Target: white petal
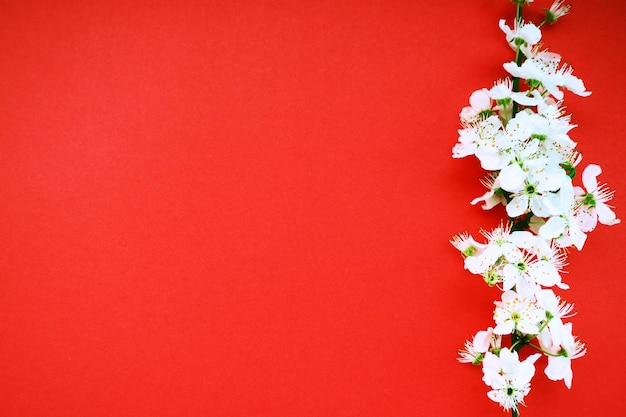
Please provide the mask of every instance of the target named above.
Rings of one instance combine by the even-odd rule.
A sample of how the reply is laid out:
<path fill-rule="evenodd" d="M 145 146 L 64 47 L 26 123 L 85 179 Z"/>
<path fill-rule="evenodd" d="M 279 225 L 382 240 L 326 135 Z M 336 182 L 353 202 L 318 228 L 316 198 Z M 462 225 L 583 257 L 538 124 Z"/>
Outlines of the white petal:
<path fill-rule="evenodd" d="M 539 195 L 535 195 L 531 198 L 530 207 L 533 213 L 539 217 L 549 217 L 553 213 L 552 206 L 547 198 L 543 196 Z"/>
<path fill-rule="evenodd" d="M 528 97 L 526 92 L 514 92 L 512 93 L 511 94 L 511 98 L 516 102 L 524 106 L 536 106 L 538 103 L 537 99 L 533 97 Z"/>
<path fill-rule="evenodd" d="M 523 254 L 517 246 L 512 243 L 506 243 L 501 246 L 502 250 L 502 254 L 503 254 L 508 262 L 513 263 L 520 261 L 524 258 Z"/>
<path fill-rule="evenodd" d="M 565 81 L 565 87 L 569 90 L 578 95 L 584 97 L 591 95 L 591 91 L 587 91 L 582 80 L 575 76 L 570 74 L 564 75 Z"/>
<path fill-rule="evenodd" d="M 464 267 L 474 274 L 481 274 L 488 270 L 501 255 L 501 250 L 499 246 L 495 245 L 489 245 L 480 255 L 476 256 L 471 256 L 467 257 L 464 261 Z"/>
<path fill-rule="evenodd" d="M 529 74 L 525 71 L 514 62 L 508 62 L 503 64 L 504 69 L 512 75 L 512 76 L 521 78 L 525 78 Z"/>
<path fill-rule="evenodd" d="M 506 20 L 504 19 L 500 19 L 499 22 L 499 26 L 502 31 L 508 36 L 513 33 L 510 27 L 506 24 Z"/>
<path fill-rule="evenodd" d="M 540 29 L 532 23 L 527 23 L 520 29 L 519 34 L 523 39 L 531 45 L 536 44 L 540 40 L 542 35 Z"/>
<path fill-rule="evenodd" d="M 475 155 L 479 160 L 482 168 L 488 171 L 494 171 L 500 169 L 501 159 L 496 150 L 490 152 L 483 147 L 478 147 L 475 151 Z"/>
<path fill-rule="evenodd" d="M 578 250 L 582 250 L 587 237 L 585 233 L 579 228 L 577 224 L 573 223 L 575 224 L 570 224 L 569 230 L 569 234 L 571 241 Z"/>
<path fill-rule="evenodd" d="M 491 100 L 488 94 L 488 90 L 484 89 L 474 91 L 469 98 L 469 102 L 472 108 L 479 112 L 485 110 L 491 109 Z"/>
<path fill-rule="evenodd" d="M 501 188 L 507 191 L 513 192 L 521 190 L 523 186 L 526 175 L 525 173 L 519 165 L 514 163 L 503 168 L 500 172 L 498 179 L 500 183 Z"/>
<path fill-rule="evenodd" d="M 484 353 L 488 351 L 491 341 L 491 337 L 493 332 L 493 328 L 489 328 L 489 329 L 477 332 L 473 339 L 473 344 L 476 351 Z"/>
<path fill-rule="evenodd" d="M 577 224 L 583 232 L 589 232 L 594 230 L 597 225 L 598 216 L 596 208 L 591 208 L 588 206 L 582 206 L 576 211 L 575 216 Z"/>
<path fill-rule="evenodd" d="M 620 223 L 620 219 L 616 219 L 616 215 L 609 206 L 603 203 L 596 203 L 596 210 L 598 217 L 599 223 L 606 225 L 614 225 Z"/>
<path fill-rule="evenodd" d="M 506 207 L 506 211 L 509 217 L 518 217 L 526 213 L 528 209 L 528 202 L 529 198 L 527 194 L 522 194 L 515 197 L 508 203 Z"/>
<path fill-rule="evenodd" d="M 553 239 L 561 236 L 564 232 L 567 225 L 567 220 L 560 216 L 556 216 L 554 217 L 550 217 L 546 223 L 539 229 L 539 234 L 542 238 L 547 239 Z"/>
<path fill-rule="evenodd" d="M 518 282 L 519 275 L 519 271 L 514 265 L 510 264 L 506 264 L 503 269 L 502 276 L 503 274 L 503 290 L 511 290 Z"/>
<path fill-rule="evenodd" d="M 509 334 L 513 332 L 514 326 L 513 322 L 510 319 L 509 321 L 498 324 L 494 329 L 494 334 L 505 335 L 505 334 Z"/>
<path fill-rule="evenodd" d="M 571 366 L 571 360 L 564 357 L 561 356 L 557 357 L 548 357 L 548 365 L 545 369 L 545 373 L 548 378 L 554 381 L 563 380 L 568 388 L 571 388 L 572 375 Z"/>
<path fill-rule="evenodd" d="M 502 202 L 502 199 L 492 191 L 487 191 L 483 196 L 473 199 L 470 203 L 474 205 L 480 202 L 485 202 L 481 207 L 485 210 L 491 209 Z"/>
<path fill-rule="evenodd" d="M 602 170 L 600 166 L 594 164 L 590 164 L 584 169 L 582 176 L 582 182 L 588 193 L 593 193 L 597 189 L 598 185 L 596 177 L 602 173 Z"/>

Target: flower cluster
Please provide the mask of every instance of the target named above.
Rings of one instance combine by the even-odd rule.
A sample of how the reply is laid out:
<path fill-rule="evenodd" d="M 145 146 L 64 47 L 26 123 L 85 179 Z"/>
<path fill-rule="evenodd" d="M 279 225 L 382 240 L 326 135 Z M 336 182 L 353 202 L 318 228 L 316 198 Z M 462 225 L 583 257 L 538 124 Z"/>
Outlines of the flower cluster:
<path fill-rule="evenodd" d="M 491 388 L 487 396 L 515 416 L 529 391 L 537 359 L 543 355 L 547 356 L 546 376 L 552 380 L 563 380 L 568 389 L 572 382 L 571 360 L 584 355 L 587 348 L 572 333 L 572 323 L 563 321 L 573 315 L 573 305 L 566 303 L 554 291 L 569 289 L 561 275 L 566 264 L 566 251 L 570 246 L 582 251 L 588 233 L 598 224 L 613 225 L 621 222 L 607 203 L 613 196 L 613 191 L 596 180 L 602 171 L 598 165 L 590 164 L 582 171 L 582 185 L 575 185 L 574 181 L 582 156 L 568 133 L 575 127 L 563 107 L 564 90 L 582 96 L 590 95 L 581 79 L 573 75 L 572 66 L 562 62 L 561 56 L 542 47 L 540 27 L 545 23 L 554 23 L 569 12 L 570 6 L 558 0 L 545 13 L 545 20 L 538 25 L 522 20 L 522 7 L 533 0 L 514 0 L 517 6 L 517 16 L 511 28 L 504 19 L 498 23 L 517 58 L 502 65 L 509 75 L 489 88 L 481 88 L 470 95 L 469 106 L 462 109 L 458 143 L 453 147 L 453 158 L 475 156 L 487 174 L 481 181 L 488 191 L 472 201 L 487 210 L 503 204 L 509 220 L 492 230 L 482 231 L 483 243 L 466 234 L 459 234 L 450 241 L 463 255 L 465 269 L 481 277 L 490 286 L 496 286 L 502 290 L 501 299 L 496 301 L 493 317 L 495 326 L 478 332 L 459 353 L 459 361 L 483 366 L 483 382 Z M 525 346 L 538 351 L 520 362 L 518 352 Z M 504 339 L 511 344 L 503 348 Z"/>

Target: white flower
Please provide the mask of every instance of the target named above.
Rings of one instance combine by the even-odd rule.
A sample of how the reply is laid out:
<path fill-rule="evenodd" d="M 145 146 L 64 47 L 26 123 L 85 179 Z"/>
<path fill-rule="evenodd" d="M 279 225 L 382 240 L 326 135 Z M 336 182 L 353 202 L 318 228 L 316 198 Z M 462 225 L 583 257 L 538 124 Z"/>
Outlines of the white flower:
<path fill-rule="evenodd" d="M 458 234 L 451 239 L 450 243 L 465 256 L 476 256 L 480 254 L 484 249 L 487 245 L 477 242 L 473 237 L 466 233 L 461 233 L 463 234 Z"/>
<path fill-rule="evenodd" d="M 573 165 L 572 157 L 577 156 L 575 150 L 576 143 L 568 136 L 568 131 L 577 126 L 570 123 L 571 116 L 565 114 L 561 107 L 561 103 L 548 100 L 543 100 L 540 93 L 535 89 L 532 94 L 537 100 L 537 113 L 526 111 L 521 113 L 528 119 L 526 122 L 532 124 L 533 130 L 530 138 L 539 142 L 539 151 L 561 163 L 568 162 Z"/>
<path fill-rule="evenodd" d="M 533 335 L 539 333 L 538 323 L 542 320 L 545 314 L 530 298 L 520 295 L 514 291 L 505 291 L 502 295 L 501 300 L 494 303 L 496 306 L 494 313 L 494 320 L 497 324 L 494 329 L 494 333 L 503 335 L 512 333 L 515 329 L 523 333 Z"/>
<path fill-rule="evenodd" d="M 552 100 L 542 98 L 540 93 L 536 89 L 531 93 L 537 100 L 537 113 L 548 120 L 553 127 L 555 131 L 566 134 L 573 128 L 578 126 L 570 123 L 571 121 L 571 116 L 565 114 L 564 107 L 562 106 L 562 102 L 556 102 Z M 571 143 L 572 146 L 575 146 L 575 143 Z"/>
<path fill-rule="evenodd" d="M 567 318 L 572 316 L 573 304 L 569 304 L 563 301 L 550 289 L 546 289 L 539 291 L 536 295 L 537 303 L 545 312 L 548 323 L 545 329 L 540 333 L 539 337 L 541 344 L 545 346 L 560 345 L 563 332 L 563 324 L 562 319 Z"/>
<path fill-rule="evenodd" d="M 486 330 L 478 331 L 471 341 L 466 341 L 463 350 L 459 350 L 459 356 L 458 361 L 462 363 L 471 363 L 477 365 L 484 359 L 484 354 L 488 351 L 490 347 L 495 348 L 500 348 L 502 336 L 493 334 L 493 328 L 490 327 Z"/>
<path fill-rule="evenodd" d="M 575 187 L 576 198 L 580 203 L 580 212 L 577 214 L 580 221 L 580 226 L 583 231 L 591 231 L 596 227 L 598 220 L 601 224 L 608 225 L 614 225 L 620 223 L 610 206 L 605 203 L 613 199 L 614 191 L 609 190 L 606 184 L 598 184 L 596 177 L 601 174 L 602 170 L 600 166 L 593 164 L 589 164 L 584 170 L 582 176 L 582 182 L 587 191 L 580 187 Z"/>
<path fill-rule="evenodd" d="M 535 363 L 544 353 L 547 358 L 546 377 L 554 381 L 562 381 L 570 389 L 573 377 L 571 361 L 586 354 L 585 345 L 572 335 L 572 324 L 563 321 L 573 315 L 573 304 L 566 303 L 552 290 L 570 288 L 562 280 L 568 249 L 572 245 L 581 250 L 586 240 L 586 233 L 594 229 L 598 223 L 612 225 L 621 223 L 609 203 L 615 194 L 604 184 L 598 184 L 597 177 L 603 172 L 598 165 L 589 165 L 582 173 L 582 186 L 574 186 L 573 179 L 582 156 L 568 133 L 575 127 L 562 102 L 565 89 L 583 97 L 591 94 L 569 64 L 563 63 L 560 55 L 543 48 L 541 26 L 546 23 L 553 23 L 571 11 L 565 0 L 555 0 L 539 26 L 516 18 L 512 28 L 503 20 L 498 23 L 510 46 L 517 51 L 516 61 L 503 64 L 509 76 L 495 82 L 493 87 L 474 91 L 460 113 L 461 125 L 458 140 L 453 149 L 454 159 L 474 154 L 487 174 L 481 181 L 488 191 L 470 203 L 481 204 L 484 210 L 503 204 L 510 221 L 490 231 L 481 230 L 485 243 L 480 243 L 467 233 L 455 235 L 449 242 L 462 253 L 465 268 L 473 274 L 480 275 L 487 284 L 502 291 L 498 300 L 494 302 L 492 327 L 479 331 L 464 343 L 457 360 L 463 363 L 482 364 L 483 380 L 489 387 L 488 397 L 516 415 L 530 389 L 530 382 L 535 373 Z M 533 349 L 522 362 L 518 352 L 526 346 Z M 534 0 L 512 0 L 519 7 Z M 507 347 L 501 347 L 504 339 Z"/>
<path fill-rule="evenodd" d="M 488 240 L 487 247 L 479 253 L 474 256 L 469 256 L 465 259 L 464 264 L 465 268 L 474 274 L 482 274 L 489 270 L 502 257 L 509 259 L 517 259 L 516 253 L 519 249 L 511 240 L 511 236 L 517 232 L 511 233 L 511 225 L 507 224 L 506 226 L 502 225 L 494 229 L 490 232 L 483 231 L 482 233 Z"/>
<path fill-rule="evenodd" d="M 535 290 L 534 285 L 534 281 L 530 275 L 529 260 L 530 256 L 522 257 L 521 251 L 519 259 L 504 265 L 502 273 L 503 277 L 503 290 L 510 290 L 515 289 L 518 293 L 528 297 L 532 296 Z"/>
<path fill-rule="evenodd" d="M 554 381 L 563 380 L 567 388 L 571 388 L 573 373 L 571 367 L 571 360 L 584 356 L 586 353 L 585 345 L 572 335 L 572 323 L 566 323 L 562 328 L 560 348 L 558 344 L 550 347 L 542 346 L 542 348 L 550 353 L 548 357 L 548 365 L 544 371 L 547 377 Z"/>
<path fill-rule="evenodd" d="M 521 92 L 515 92 L 514 93 L 511 78 L 506 78 L 495 83 L 493 87 L 488 91 L 489 97 L 497 102 L 501 106 L 497 109 L 503 110 L 502 105 L 510 99 L 524 106 L 537 106 L 540 100 L 533 96 L 529 96 L 530 92 L 529 91 Z"/>
<path fill-rule="evenodd" d="M 538 234 L 545 239 L 554 239 L 557 245 L 564 247 L 575 246 L 578 250 L 582 250 L 587 237 L 579 225 L 581 222 L 579 218 L 580 210 L 576 205 L 574 194 L 574 188 L 571 184 L 571 181 L 565 181 L 554 200 L 556 205 L 561 208 L 562 214 L 550 217 L 539 229 Z"/>
<path fill-rule="evenodd" d="M 564 82 L 563 87 L 564 87 L 576 94 L 583 97 L 586 97 L 592 94 L 591 92 L 586 90 L 585 86 L 582 80 L 572 74 L 574 69 L 569 65 L 565 65 L 559 69 L 558 72 L 560 74 L 564 77 Z"/>
<path fill-rule="evenodd" d="M 498 116 L 493 115 L 485 119 L 475 123 L 463 123 L 464 128 L 458 131 L 459 135 L 458 143 L 453 148 L 453 158 L 460 158 L 471 155 L 475 155 L 480 161 L 483 168 L 487 170 L 497 170 L 500 163 L 500 158 L 496 144 L 496 138 L 499 132 L 502 128 L 502 124 Z"/>
<path fill-rule="evenodd" d="M 526 159 L 535 152 L 537 148 L 537 144 L 527 141 L 533 132 L 533 125 L 526 118 L 526 112 L 521 112 L 508 122 L 505 128 L 499 132 L 496 138 L 496 145 L 500 154 L 503 155 L 500 166 L 495 169 L 501 169 L 510 163 L 510 161 L 516 158 Z"/>
<path fill-rule="evenodd" d="M 470 203 L 473 205 L 482 202 L 484 203 L 480 206 L 485 210 L 490 209 L 500 204 L 506 205 L 506 200 L 504 196 L 497 191 L 500 187 L 498 179 L 496 174 L 492 172 L 479 181 L 489 190 L 485 194 L 472 200 Z"/>
<path fill-rule="evenodd" d="M 579 225 L 579 221 L 577 216 L 578 210 L 572 212 L 550 217 L 546 222 L 539 230 L 539 235 L 547 239 L 554 239 L 557 245 L 564 248 L 571 246 L 575 246 L 579 251 L 582 250 L 587 238 L 586 234 L 582 231 Z"/>
<path fill-rule="evenodd" d="M 558 269 L 546 259 L 534 259 L 530 254 L 524 254 L 507 264 L 503 267 L 503 289 L 509 290 L 514 288 L 519 295 L 527 297 L 533 297 L 536 292 L 540 291 L 540 286 L 550 287 L 555 285 L 562 289 L 567 289 L 570 287 L 561 282 L 561 278 Z"/>
<path fill-rule="evenodd" d="M 501 170 L 499 177 L 501 185 L 504 190 L 511 192 L 511 200 L 506 207 L 507 214 L 512 218 L 520 216 L 530 211 L 540 218 L 560 214 L 559 208 L 555 206 L 553 194 L 560 189 L 567 176 L 563 170 L 557 165 L 550 164 L 538 165 L 542 161 L 523 161 L 524 170 L 519 164 L 513 163 Z"/>
<path fill-rule="evenodd" d="M 584 84 L 580 79 L 573 75 L 573 69 L 568 65 L 563 65 L 560 69 L 558 68 L 561 61 L 561 56 L 555 53 L 544 51 L 537 51 L 533 49 L 528 56 L 528 59 L 519 66 L 514 62 L 510 62 L 503 64 L 504 68 L 512 75 L 526 80 L 529 85 L 534 88 L 542 86 L 554 97 L 558 100 L 562 100 L 564 95 L 558 87 L 563 87 L 580 96 L 589 96 L 591 92 L 586 91 Z"/>
<path fill-rule="evenodd" d="M 515 51 L 519 45 L 521 49 L 530 49 L 530 47 L 536 44 L 540 41 L 542 35 L 540 29 L 535 25 L 531 23 L 526 23 L 516 20 L 515 19 L 513 30 L 509 27 L 504 19 L 499 20 L 499 28 L 505 33 L 507 41 Z"/>
<path fill-rule="evenodd" d="M 464 107 L 459 115 L 462 121 L 467 122 L 474 122 L 478 121 L 482 118 L 490 117 L 492 113 L 492 102 L 487 89 L 483 88 L 472 93 L 469 100 L 470 106 Z"/>
<path fill-rule="evenodd" d="M 513 76 L 528 80 L 533 80 L 538 82 L 551 94 L 557 99 L 561 100 L 565 94 L 558 87 L 564 85 L 565 81 L 563 75 L 555 72 L 548 72 L 541 68 L 534 59 L 528 59 L 519 66 L 514 62 L 510 62 L 503 64 L 504 69 L 508 71 Z"/>
<path fill-rule="evenodd" d="M 519 404 L 524 404 L 524 398 L 530 391 L 530 382 L 535 373 L 535 369 L 534 364 L 542 354 L 534 354 L 520 363 L 517 352 L 505 348 L 500 351 L 499 356 L 487 351 L 483 363 L 483 381 L 493 389 L 488 392 L 488 397 L 493 401 L 497 402 L 507 411 L 511 409 L 517 410 Z"/>
<path fill-rule="evenodd" d="M 546 13 L 546 21 L 552 23 L 556 22 L 560 18 L 566 15 L 570 12 L 571 8 L 571 4 L 564 4 L 564 0 L 555 0 L 551 6 L 549 10 L 543 9 Z"/>

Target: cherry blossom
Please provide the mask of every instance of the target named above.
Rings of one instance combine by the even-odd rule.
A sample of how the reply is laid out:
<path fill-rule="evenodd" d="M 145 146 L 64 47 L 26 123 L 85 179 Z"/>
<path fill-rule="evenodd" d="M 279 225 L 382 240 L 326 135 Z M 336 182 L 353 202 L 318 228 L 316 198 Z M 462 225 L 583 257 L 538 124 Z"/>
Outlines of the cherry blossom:
<path fill-rule="evenodd" d="M 493 311 L 494 326 L 477 332 L 458 352 L 458 362 L 482 365 L 484 383 L 490 388 L 486 395 L 514 416 L 519 417 L 519 407 L 528 393 L 538 357 L 548 357 L 544 372 L 549 380 L 562 381 L 570 389 L 573 377 L 572 360 L 585 355 L 586 347 L 572 332 L 573 305 L 563 300 L 556 292 L 570 288 L 562 279 L 565 272 L 568 247 L 582 250 L 588 235 L 598 224 L 615 225 L 621 223 L 609 202 L 615 193 L 596 179 L 603 172 L 599 165 L 589 164 L 579 176 L 578 168 L 582 156 L 570 134 L 575 127 L 563 104 L 564 89 L 583 97 L 590 95 L 581 79 L 574 76 L 572 66 L 563 62 L 560 55 L 542 47 L 541 25 L 554 23 L 569 13 L 571 7 L 562 0 L 555 0 L 550 9 L 543 9 L 547 17 L 538 25 L 523 19 L 521 10 L 533 0 L 513 0 L 518 11 L 512 27 L 503 19 L 498 22 L 507 42 L 515 51 L 515 59 L 502 65 L 508 76 L 497 81 L 489 88 L 480 88 L 471 93 L 469 104 L 460 111 L 461 128 L 452 152 L 453 158 L 475 157 L 486 172 L 480 181 L 486 189 L 484 194 L 471 200 L 472 205 L 479 204 L 485 211 L 503 206 L 508 219 L 489 231 L 481 229 L 482 243 L 466 232 L 455 235 L 449 242 L 462 254 L 464 268 L 472 274 L 480 276 L 487 285 L 501 291 Z M 520 362 L 518 351 L 530 348 L 533 353 Z"/>
<path fill-rule="evenodd" d="M 519 360 L 519 356 L 517 352 L 505 348 L 500 351 L 499 356 L 487 351 L 483 363 L 483 381 L 493 389 L 488 392 L 488 397 L 502 406 L 507 411 L 511 409 L 517 410 L 519 404 L 524 404 L 524 398 L 530 391 L 530 382 L 535 373 L 534 363 L 538 360 L 541 354 L 534 354 L 522 361 Z"/>

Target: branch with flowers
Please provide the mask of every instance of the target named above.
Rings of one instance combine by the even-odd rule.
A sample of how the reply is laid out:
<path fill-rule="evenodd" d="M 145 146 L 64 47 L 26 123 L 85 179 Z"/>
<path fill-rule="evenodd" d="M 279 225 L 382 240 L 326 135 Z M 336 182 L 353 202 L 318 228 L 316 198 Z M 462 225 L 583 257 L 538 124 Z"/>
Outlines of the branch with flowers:
<path fill-rule="evenodd" d="M 487 189 L 486 193 L 470 202 L 487 210 L 503 204 L 509 220 L 492 230 L 480 231 L 485 241 L 479 242 L 467 233 L 457 234 L 450 242 L 462 253 L 465 267 L 470 273 L 481 276 L 485 283 L 502 291 L 493 314 L 494 326 L 477 332 L 459 352 L 459 362 L 482 365 L 483 380 L 490 389 L 487 395 L 515 417 L 519 416 L 519 406 L 529 392 L 537 360 L 543 355 L 547 356 L 546 376 L 553 381 L 562 380 L 570 389 L 573 375 L 570 361 L 586 354 L 586 347 L 572 332 L 573 305 L 564 301 L 556 291 L 570 288 L 562 279 L 568 247 L 582 250 L 587 236 L 598 224 L 613 225 L 620 223 L 608 202 L 614 193 L 596 179 L 603 172 L 597 164 L 589 164 L 582 172 L 582 186 L 575 184 L 582 156 L 568 132 L 575 127 L 563 107 L 564 89 L 582 97 L 590 95 L 581 79 L 573 75 L 573 67 L 562 62 L 560 55 L 543 48 L 541 26 L 555 23 L 569 12 L 571 7 L 558 0 L 545 13 L 545 19 L 537 25 L 523 18 L 523 8 L 534 0 L 512 0 L 516 7 L 516 17 L 511 27 L 503 19 L 498 23 L 515 55 L 515 60 L 502 64 L 509 76 L 494 83 L 493 87 L 479 89 L 471 94 L 468 106 L 462 109 L 458 142 L 453 149 L 454 159 L 474 155 L 488 174 L 480 181 Z M 534 352 L 521 361 L 519 351 L 526 348 Z"/>

